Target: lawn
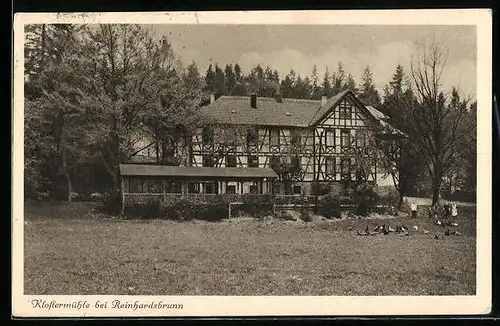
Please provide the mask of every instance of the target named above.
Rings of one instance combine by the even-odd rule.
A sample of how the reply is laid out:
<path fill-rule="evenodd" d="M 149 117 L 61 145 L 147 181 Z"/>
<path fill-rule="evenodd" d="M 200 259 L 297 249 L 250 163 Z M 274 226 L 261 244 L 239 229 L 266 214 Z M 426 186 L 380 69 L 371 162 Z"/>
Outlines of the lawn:
<path fill-rule="evenodd" d="M 126 220 L 103 217 L 92 213 L 93 203 L 55 204 L 25 204 L 24 294 L 79 295 L 87 294 L 102 295 L 372 295 L 475 295 L 476 245 L 475 208 L 460 208 L 458 222 L 461 236 L 448 236 L 438 240 L 433 235 L 446 231 L 421 215 L 415 221 L 410 218 L 303 222 L 272 220 L 260 221 L 248 218 L 210 222 L 201 221 L 179 222 L 160 220 Z M 418 226 L 418 232 L 412 229 L 409 236 L 400 236 L 396 233 L 372 236 L 359 236 L 350 228 L 363 230 L 367 223 L 372 229 L 376 224 Z M 425 228 L 430 231 L 427 235 L 421 231 Z"/>

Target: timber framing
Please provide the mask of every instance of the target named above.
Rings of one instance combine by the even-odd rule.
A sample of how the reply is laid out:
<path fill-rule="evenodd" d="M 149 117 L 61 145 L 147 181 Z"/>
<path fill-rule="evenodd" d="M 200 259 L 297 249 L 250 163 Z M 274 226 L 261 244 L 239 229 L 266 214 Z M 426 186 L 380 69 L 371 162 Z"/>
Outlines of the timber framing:
<path fill-rule="evenodd" d="M 256 108 L 251 107 L 250 98 L 223 96 L 200 111 L 213 121 L 217 121 L 197 130 L 187 138 L 183 145 L 188 147 L 188 156 L 185 161 L 187 166 L 198 167 L 231 168 L 271 168 L 276 171 L 283 164 L 294 167 L 289 181 L 295 184 L 302 184 L 315 182 L 338 183 L 345 187 L 356 179 L 357 161 L 369 162 L 369 172 L 366 177 L 369 182 L 377 183 L 380 167 L 377 166 L 377 158 L 380 153 L 375 145 L 382 125 L 388 125 L 384 115 L 372 107 L 368 108 L 350 91 L 345 91 L 332 98 L 321 101 L 284 99 L 278 103 L 272 98 L 258 98 Z M 309 191 L 301 188 L 300 192 L 306 195 Z"/>

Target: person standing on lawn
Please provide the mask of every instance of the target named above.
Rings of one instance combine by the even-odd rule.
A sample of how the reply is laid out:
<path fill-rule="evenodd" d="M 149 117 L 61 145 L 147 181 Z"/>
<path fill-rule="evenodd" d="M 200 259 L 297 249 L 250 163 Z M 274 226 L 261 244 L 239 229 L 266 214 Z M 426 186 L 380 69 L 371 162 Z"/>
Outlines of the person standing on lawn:
<path fill-rule="evenodd" d="M 451 213 L 451 207 L 449 202 L 445 202 L 444 207 L 445 220 L 446 219 L 448 219 L 450 217 Z"/>
<path fill-rule="evenodd" d="M 457 206 L 455 202 L 453 202 L 451 208 L 451 214 L 452 218 L 457 218 L 458 214 Z"/>
<path fill-rule="evenodd" d="M 417 206 L 414 200 L 413 199 L 411 206 L 410 205 L 411 210 L 412 218 L 416 218 L 417 216 Z"/>

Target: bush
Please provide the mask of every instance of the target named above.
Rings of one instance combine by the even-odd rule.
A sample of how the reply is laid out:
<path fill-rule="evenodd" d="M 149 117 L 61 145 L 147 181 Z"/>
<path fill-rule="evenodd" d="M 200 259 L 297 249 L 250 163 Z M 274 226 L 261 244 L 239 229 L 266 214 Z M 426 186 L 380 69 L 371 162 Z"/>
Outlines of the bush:
<path fill-rule="evenodd" d="M 317 204 L 317 210 L 319 214 L 327 218 L 341 218 L 341 197 L 329 194 L 325 196 L 320 197 Z"/>
<path fill-rule="evenodd" d="M 182 221 L 187 220 L 198 219 L 212 221 L 222 220 L 228 216 L 228 203 L 220 196 L 215 196 L 211 202 L 200 201 L 199 199 L 186 197 L 175 197 L 162 200 L 160 204 L 160 216 L 167 219 Z"/>
<path fill-rule="evenodd" d="M 104 199 L 102 205 L 102 212 L 109 214 L 119 214 L 121 211 L 121 207 L 122 199 L 118 193 L 114 193 Z"/>
<path fill-rule="evenodd" d="M 159 198 L 157 198 L 150 196 L 133 196 L 126 199 L 125 208 L 124 214 L 131 215 L 136 217 L 151 218 L 158 217 L 160 212 L 160 202 Z"/>
<path fill-rule="evenodd" d="M 312 213 L 307 209 L 304 208 L 300 210 L 300 218 L 305 222 L 311 222 L 312 220 Z"/>
<path fill-rule="evenodd" d="M 328 194 L 329 192 L 330 194 L 330 186 L 328 183 L 324 183 L 316 181 L 312 183 L 311 188 L 311 194 L 315 196 L 323 196 Z"/>
<path fill-rule="evenodd" d="M 368 215 L 368 213 L 374 209 L 379 201 L 379 197 L 375 191 L 375 189 L 373 185 L 367 182 L 359 183 L 355 188 L 352 197 L 356 207 L 355 213 L 359 215 L 364 216 Z"/>
<path fill-rule="evenodd" d="M 254 217 L 263 217 L 272 214 L 273 210 L 274 199 L 272 195 L 259 195 L 257 196 L 249 194 L 243 196 L 243 204 L 235 207 L 235 213 L 245 213 L 250 215 Z"/>

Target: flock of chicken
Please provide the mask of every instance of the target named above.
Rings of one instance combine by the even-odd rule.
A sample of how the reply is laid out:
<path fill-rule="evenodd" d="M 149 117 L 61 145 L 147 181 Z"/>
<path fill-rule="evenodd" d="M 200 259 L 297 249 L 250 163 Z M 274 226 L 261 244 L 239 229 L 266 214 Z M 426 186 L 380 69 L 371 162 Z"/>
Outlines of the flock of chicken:
<path fill-rule="evenodd" d="M 370 231 L 368 225 L 366 227 L 364 231 L 356 230 L 356 234 L 360 236 L 374 236 L 380 234 L 387 235 L 391 233 L 396 233 L 400 236 L 410 236 L 409 228 L 404 224 L 396 227 L 395 229 L 390 226 L 382 225 L 376 225 L 374 229 Z M 448 226 L 454 227 L 458 227 L 457 223 L 450 220 L 443 220 L 445 221 L 436 220 L 435 224 L 444 228 Z M 435 239 L 440 239 L 444 236 L 449 236 L 453 235 L 455 236 L 459 236 L 462 234 L 456 230 L 451 231 L 447 228 L 443 235 L 439 234 L 434 235 Z M 429 234 L 429 230 L 423 229 L 422 227 L 421 232 L 424 234 Z M 412 229 L 416 232 L 419 232 L 419 227 L 415 225 Z M 352 226 L 348 229 L 352 231 Z"/>

